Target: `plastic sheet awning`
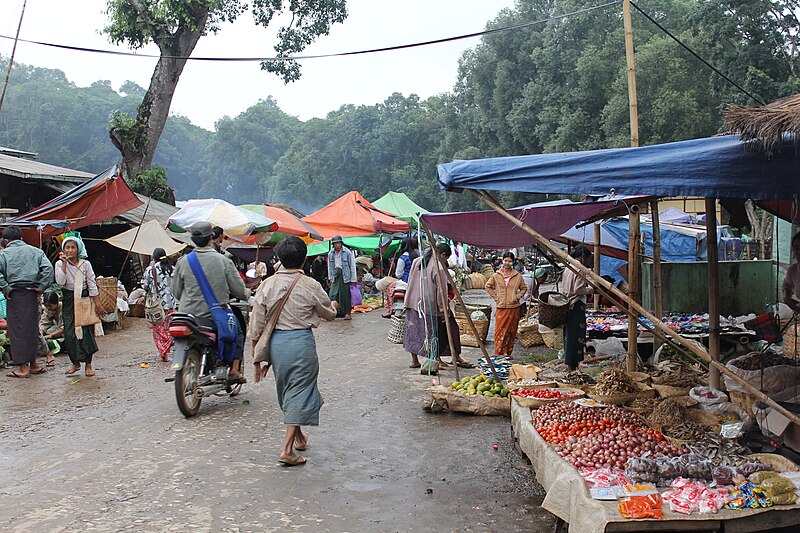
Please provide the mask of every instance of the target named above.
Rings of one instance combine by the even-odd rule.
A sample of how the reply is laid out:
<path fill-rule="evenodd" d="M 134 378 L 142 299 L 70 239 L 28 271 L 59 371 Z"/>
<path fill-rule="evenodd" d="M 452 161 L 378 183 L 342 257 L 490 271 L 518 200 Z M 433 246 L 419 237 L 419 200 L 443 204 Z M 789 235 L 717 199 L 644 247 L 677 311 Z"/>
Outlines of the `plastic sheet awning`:
<path fill-rule="evenodd" d="M 67 221 L 67 229 L 73 230 L 108 220 L 120 214 L 125 213 L 142 204 L 120 176 L 118 167 L 111 167 L 104 172 L 32 210 L 8 221 L 7 223 L 61 220 Z M 42 233 L 43 238 L 47 238 L 63 232 L 64 228 L 57 228 L 53 226 L 47 226 Z"/>
<path fill-rule="evenodd" d="M 157 220 L 151 220 L 139 226 L 132 228 L 113 237 L 105 239 L 106 242 L 120 249 L 127 250 L 144 255 L 151 255 L 155 248 L 162 248 L 166 251 L 167 255 L 173 255 L 184 249 L 186 245 L 182 243 L 178 243 L 169 236 L 166 231 Z"/>
<path fill-rule="evenodd" d="M 739 140 L 738 134 L 706 138 L 641 147 L 506 157 L 465 161 L 456 161 L 438 166 L 438 183 L 443 190 L 477 189 L 540 193 L 606 195 L 613 189 L 618 195 L 695 196 L 710 198 L 751 198 L 755 200 L 791 199 L 800 193 L 800 156 L 793 139 L 787 137 L 782 145 L 767 154 Z"/>
<path fill-rule="evenodd" d="M 531 236 L 495 211 L 475 211 L 452 213 L 429 213 L 421 216 L 422 223 L 433 232 L 463 243 L 484 248 L 497 249 L 518 247 L 531 245 L 536 242 Z M 627 205 L 649 201 L 649 197 L 641 196 L 581 203 L 575 203 L 569 200 L 560 200 L 526 205 L 508 210 L 512 215 L 534 229 L 548 239 L 555 239 L 578 223 L 625 208 L 622 199 Z"/>

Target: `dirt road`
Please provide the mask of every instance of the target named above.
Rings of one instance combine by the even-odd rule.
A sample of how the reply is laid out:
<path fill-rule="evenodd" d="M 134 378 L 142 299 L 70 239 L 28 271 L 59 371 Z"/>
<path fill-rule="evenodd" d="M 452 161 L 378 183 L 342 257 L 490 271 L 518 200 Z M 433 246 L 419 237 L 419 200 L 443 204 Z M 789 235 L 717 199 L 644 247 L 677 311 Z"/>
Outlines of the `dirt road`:
<path fill-rule="evenodd" d="M 262 385 L 246 384 L 240 396 L 205 399 L 199 416 L 185 420 L 176 407 L 172 385 L 163 382 L 170 373 L 167 364 L 158 362 L 147 325 L 142 319 L 128 319 L 124 329 L 100 338 L 95 378 L 64 376 L 67 357 L 57 356 L 57 370 L 25 380 L 0 377 L 0 531 L 180 531 L 189 528 L 195 531 L 541 531 L 552 528 L 553 517 L 538 507 L 543 495 L 531 472 L 513 450 L 508 418 L 427 414 L 421 409 L 427 377 L 407 367 L 409 361 L 401 346 L 386 341 L 388 322 L 376 312 L 324 325 L 315 332 L 321 364 L 320 388 L 325 399 L 319 428 L 311 428 L 307 466 L 284 468 L 276 463 L 284 431 L 271 377 Z M 442 372 L 443 383 L 453 373 Z"/>

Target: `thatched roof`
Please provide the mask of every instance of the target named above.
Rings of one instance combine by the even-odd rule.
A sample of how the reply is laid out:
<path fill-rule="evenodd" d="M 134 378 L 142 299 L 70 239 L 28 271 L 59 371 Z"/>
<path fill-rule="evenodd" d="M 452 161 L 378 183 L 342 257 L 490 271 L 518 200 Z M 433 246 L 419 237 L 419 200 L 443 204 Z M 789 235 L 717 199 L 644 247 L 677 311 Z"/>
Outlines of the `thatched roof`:
<path fill-rule="evenodd" d="M 725 114 L 725 125 L 729 130 L 740 134 L 743 140 L 753 140 L 765 148 L 770 149 L 781 142 L 785 133 L 792 133 L 800 137 L 800 93 L 777 101 L 763 106 L 753 106 L 733 105 L 729 106 Z"/>

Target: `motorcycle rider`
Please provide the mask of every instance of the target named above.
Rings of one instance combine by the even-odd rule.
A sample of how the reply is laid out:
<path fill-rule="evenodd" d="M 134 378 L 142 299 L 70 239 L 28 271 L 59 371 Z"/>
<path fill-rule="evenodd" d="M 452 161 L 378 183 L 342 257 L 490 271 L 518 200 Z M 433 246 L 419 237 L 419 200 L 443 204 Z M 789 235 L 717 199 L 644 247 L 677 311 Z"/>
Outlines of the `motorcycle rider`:
<path fill-rule="evenodd" d="M 213 228 L 208 222 L 197 222 L 189 228 L 199 262 L 220 305 L 227 305 L 232 296 L 246 302 L 252 294 L 245 286 L 233 262 L 225 256 L 219 253 L 211 246 Z M 179 312 L 189 313 L 198 318 L 213 322 L 212 315 L 186 257 L 181 257 L 175 266 L 172 277 L 172 293 L 179 302 Z M 229 383 L 245 383 L 246 379 L 241 373 L 241 364 L 244 346 L 244 335 L 237 320 L 238 333 L 234 358 L 229 375 Z"/>

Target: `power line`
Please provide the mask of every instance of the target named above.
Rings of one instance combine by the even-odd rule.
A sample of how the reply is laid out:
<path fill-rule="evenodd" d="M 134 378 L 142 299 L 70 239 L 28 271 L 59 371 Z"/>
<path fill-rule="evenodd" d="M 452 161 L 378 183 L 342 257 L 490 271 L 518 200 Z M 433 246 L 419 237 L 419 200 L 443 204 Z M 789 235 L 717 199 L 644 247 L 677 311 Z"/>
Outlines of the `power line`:
<path fill-rule="evenodd" d="M 621 0 L 616 0 L 593 6 L 571 12 L 553 16 L 543 19 L 461 35 L 420 42 L 365 50 L 325 54 L 276 57 L 189 57 L 160 55 L 97 49 L 22 39 L 17 40 L 21 42 L 74 51 L 145 58 L 158 58 L 198 61 L 237 62 L 251 62 L 301 60 L 360 55 L 393 51 L 439 44 L 520 29 L 553 21 L 619 4 Z M 15 39 L 8 36 L 0 35 L 0 39 Z"/>
<path fill-rule="evenodd" d="M 761 105 L 766 105 L 764 101 L 752 94 L 719 70 L 695 52 L 669 31 L 660 24 L 644 11 L 635 3 L 631 1 L 631 5 L 641 14 L 662 31 L 693 56 L 717 74 L 734 86 L 743 93 Z"/>

